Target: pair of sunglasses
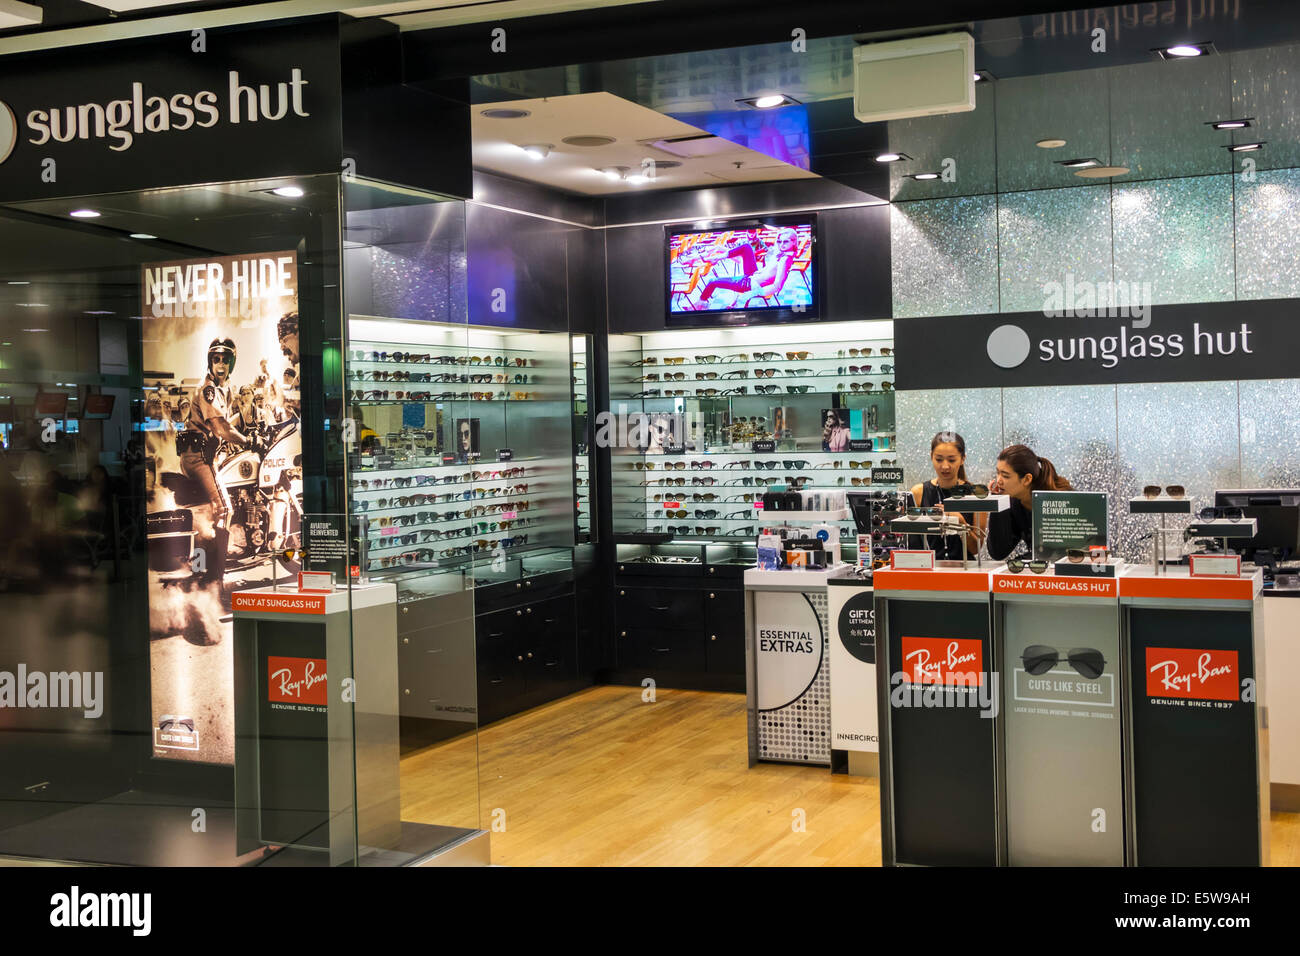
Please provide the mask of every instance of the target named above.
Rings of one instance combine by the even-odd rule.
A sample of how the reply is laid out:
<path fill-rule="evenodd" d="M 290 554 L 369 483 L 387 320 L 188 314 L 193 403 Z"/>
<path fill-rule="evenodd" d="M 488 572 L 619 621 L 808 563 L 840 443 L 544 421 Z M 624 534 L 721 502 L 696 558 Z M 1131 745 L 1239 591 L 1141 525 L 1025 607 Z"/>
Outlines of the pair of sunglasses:
<path fill-rule="evenodd" d="M 1086 558 L 1094 563 L 1103 563 L 1109 555 L 1109 550 L 1104 546 L 1092 546 L 1086 550 L 1080 549 L 1069 549 L 1067 552 L 1067 559 L 1072 563 L 1082 563 Z"/>
<path fill-rule="evenodd" d="M 1009 559 L 1006 563 L 1007 570 L 1012 573 L 1021 573 L 1027 568 L 1033 573 L 1038 574 L 1042 574 L 1046 572 L 1048 567 L 1048 562 L 1043 559 L 1036 559 L 1026 562 L 1023 557 L 1014 557 Z"/>
<path fill-rule="evenodd" d="M 1243 520 L 1244 516 L 1243 508 L 1238 507 L 1205 507 L 1198 512 L 1198 517 L 1204 521 L 1210 521 L 1218 519 L 1237 521 Z"/>
<path fill-rule="evenodd" d="M 1103 674 L 1106 661 L 1100 650 L 1089 648 L 1071 648 L 1065 656 L 1065 662 L 1078 673 L 1088 679 L 1096 680 Z M 1062 662 L 1060 650 L 1042 645 L 1032 645 L 1025 649 L 1021 657 L 1026 672 L 1035 676 L 1045 674 Z"/>
<path fill-rule="evenodd" d="M 1148 485 L 1143 488 L 1143 497 L 1151 499 L 1160 497 L 1162 490 L 1171 498 L 1184 498 L 1186 493 L 1184 486 L 1180 485 L 1173 485 L 1167 486 L 1162 489 L 1160 485 Z"/>
<path fill-rule="evenodd" d="M 975 484 L 969 493 L 965 494 L 955 495 L 950 496 L 950 499 L 959 499 L 973 497 L 980 499 L 988 497 L 989 493 L 989 489 L 987 485 L 981 484 Z"/>

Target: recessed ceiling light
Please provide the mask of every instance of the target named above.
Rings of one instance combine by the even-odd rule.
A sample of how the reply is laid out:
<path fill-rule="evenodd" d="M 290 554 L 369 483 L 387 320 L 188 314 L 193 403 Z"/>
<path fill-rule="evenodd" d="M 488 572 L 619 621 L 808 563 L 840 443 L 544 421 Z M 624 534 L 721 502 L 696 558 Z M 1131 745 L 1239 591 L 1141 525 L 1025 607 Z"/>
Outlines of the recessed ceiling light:
<path fill-rule="evenodd" d="M 49 304 L 36 302 L 34 303 L 16 303 L 17 307 L 30 308 L 47 308 Z"/>
<path fill-rule="evenodd" d="M 72 211 L 68 214 L 72 217 L 85 219 L 96 218 L 101 217 L 101 213 L 92 209 L 85 208 Z"/>
<path fill-rule="evenodd" d="M 911 178 L 924 181 L 938 179 L 939 173 L 929 172 L 914 174 Z"/>
<path fill-rule="evenodd" d="M 799 105 L 799 101 L 785 94 L 773 93 L 753 97 L 741 98 L 736 99 L 735 102 L 759 109 L 769 109 L 786 105 Z"/>
<path fill-rule="evenodd" d="M 94 310 L 90 311 L 85 311 L 84 314 L 89 315 L 112 315 L 117 313 L 112 311 L 102 310 Z"/>
<path fill-rule="evenodd" d="M 1130 167 L 1118 166 L 1096 166 L 1077 170 L 1074 175 L 1084 178 L 1105 178 L 1127 174 L 1130 170 Z"/>
<path fill-rule="evenodd" d="M 549 155 L 550 151 L 554 148 L 552 144 L 531 144 L 522 147 L 523 151 L 532 159 L 537 161 L 544 160 Z"/>
<path fill-rule="evenodd" d="M 616 142 L 616 138 L 611 136 L 603 135 L 576 135 L 574 136 L 564 137 L 561 141 L 567 145 L 585 148 L 595 148 L 605 146 Z"/>
<path fill-rule="evenodd" d="M 481 117 L 496 119 L 517 119 L 524 118 L 531 115 L 530 111 L 521 109 L 501 108 L 491 108 L 480 111 Z"/>
<path fill-rule="evenodd" d="M 31 283 L 27 281 L 12 280 L 7 282 L 8 285 L 21 286 L 25 286 Z"/>
<path fill-rule="evenodd" d="M 1254 117 L 1219 121 L 1210 121 L 1206 123 L 1216 130 L 1228 130 L 1248 128 L 1252 126 Z"/>
<path fill-rule="evenodd" d="M 980 82 L 990 82 L 996 78 L 986 70 L 980 70 L 973 73 L 973 81 L 977 83 Z"/>
<path fill-rule="evenodd" d="M 1065 147 L 1067 140 L 1058 138 L 1048 138 L 1037 141 L 1035 145 L 1040 148 L 1051 149 Z"/>
<path fill-rule="evenodd" d="M 1265 142 L 1253 142 L 1251 143 L 1237 144 L 1226 146 L 1229 151 L 1253 151 L 1261 149 Z"/>
<path fill-rule="evenodd" d="M 626 178 L 629 168 L 624 166 L 609 166 L 596 170 L 607 178 L 613 181 L 622 180 Z"/>
<path fill-rule="evenodd" d="M 1101 162 L 1097 159 L 1093 158 L 1076 158 L 1071 160 L 1057 161 L 1057 163 L 1071 169 L 1077 169 L 1102 166 Z"/>
<path fill-rule="evenodd" d="M 130 233 L 130 238 L 138 240 L 155 240 L 158 238 L 153 235 L 145 233 Z"/>
<path fill-rule="evenodd" d="M 1178 44 L 1163 48 L 1157 48 L 1154 52 L 1163 59 L 1182 59 L 1193 58 L 1214 53 L 1215 49 L 1213 43 L 1209 42 L 1202 43 L 1188 43 Z"/>
<path fill-rule="evenodd" d="M 305 195 L 305 191 L 300 187 L 292 185 L 287 185 L 270 190 L 275 195 L 284 198 L 300 198 Z"/>
<path fill-rule="evenodd" d="M 30 333 L 44 333 L 50 331 L 45 328 L 24 328 L 22 331 Z"/>
<path fill-rule="evenodd" d="M 912 158 L 905 153 L 897 152 L 884 152 L 875 156 L 875 161 L 879 163 L 890 163 L 909 160 Z"/>

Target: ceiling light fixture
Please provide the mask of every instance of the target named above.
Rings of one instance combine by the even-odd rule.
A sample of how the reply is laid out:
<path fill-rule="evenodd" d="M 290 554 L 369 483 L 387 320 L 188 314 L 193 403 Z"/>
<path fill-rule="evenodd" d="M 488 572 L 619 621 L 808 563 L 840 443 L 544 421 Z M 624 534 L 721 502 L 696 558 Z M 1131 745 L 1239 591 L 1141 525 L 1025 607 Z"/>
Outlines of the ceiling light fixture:
<path fill-rule="evenodd" d="M 130 233 L 130 238 L 138 240 L 155 240 L 158 238 L 153 235 L 145 233 Z"/>
<path fill-rule="evenodd" d="M 293 185 L 285 185 L 271 190 L 272 194 L 284 198 L 300 198 L 305 195 L 305 191 L 300 187 Z"/>
<path fill-rule="evenodd" d="M 892 163 L 902 161 L 908 161 L 912 158 L 903 152 L 884 152 L 875 156 L 876 163 Z"/>
<path fill-rule="evenodd" d="M 1071 160 L 1057 161 L 1057 163 L 1071 169 L 1079 169 L 1102 166 L 1101 162 L 1095 158 L 1076 158 Z"/>
<path fill-rule="evenodd" d="M 577 135 L 565 137 L 560 141 L 567 145 L 583 148 L 596 148 L 612 144 L 617 141 L 615 137 L 598 134 L 594 135 Z"/>
<path fill-rule="evenodd" d="M 524 152 L 532 159 L 536 161 L 540 161 L 546 159 L 550 152 L 555 147 L 551 144 L 532 144 L 521 147 Z"/>
<path fill-rule="evenodd" d="M 1216 52 L 1212 42 L 1203 42 L 1201 43 L 1188 43 L 1178 44 L 1163 48 L 1158 48 L 1152 51 L 1165 60 L 1194 58 L 1211 54 Z"/>
<path fill-rule="evenodd" d="M 1229 145 L 1224 148 L 1234 152 L 1245 151 L 1253 151 L 1261 149 L 1266 142 L 1255 142 L 1240 144 Z"/>
<path fill-rule="evenodd" d="M 1252 126 L 1254 120 L 1253 116 L 1248 118 L 1235 119 L 1220 121 L 1209 121 L 1204 125 L 1209 125 L 1216 130 L 1231 130 L 1248 128 Z"/>
<path fill-rule="evenodd" d="M 1035 145 L 1040 148 L 1047 149 L 1052 149 L 1064 147 L 1067 141 L 1059 138 L 1048 138 L 1037 141 Z"/>
<path fill-rule="evenodd" d="M 785 94 L 773 93 L 753 97 L 737 98 L 734 102 L 758 109 L 770 109 L 787 105 L 799 105 L 800 101 Z"/>
<path fill-rule="evenodd" d="M 1130 170 L 1130 167 L 1118 166 L 1097 166 L 1076 170 L 1075 175 L 1082 178 L 1105 178 L 1127 174 Z"/>
<path fill-rule="evenodd" d="M 622 166 L 609 166 L 596 170 L 612 181 L 617 181 L 626 179 L 630 167 Z"/>
<path fill-rule="evenodd" d="M 528 110 L 507 108 L 491 108 L 480 111 L 480 116 L 493 119 L 519 119 L 527 117 L 532 114 Z"/>
<path fill-rule="evenodd" d="M 48 329 L 44 328 L 24 328 L 22 331 L 30 333 L 45 333 L 49 331 Z"/>
<path fill-rule="evenodd" d="M 20 280 L 11 280 L 7 282 L 8 285 L 19 286 L 25 286 L 30 284 L 30 281 Z"/>
<path fill-rule="evenodd" d="M 931 172 L 914 174 L 911 178 L 922 181 L 939 179 L 939 173 Z"/>
<path fill-rule="evenodd" d="M 986 70 L 978 70 L 973 73 L 973 81 L 977 83 L 982 82 L 992 82 L 995 78 L 991 73 Z"/>
<path fill-rule="evenodd" d="M 85 208 L 74 210 L 69 213 L 71 217 L 84 219 L 99 218 L 102 214 L 96 210 Z"/>

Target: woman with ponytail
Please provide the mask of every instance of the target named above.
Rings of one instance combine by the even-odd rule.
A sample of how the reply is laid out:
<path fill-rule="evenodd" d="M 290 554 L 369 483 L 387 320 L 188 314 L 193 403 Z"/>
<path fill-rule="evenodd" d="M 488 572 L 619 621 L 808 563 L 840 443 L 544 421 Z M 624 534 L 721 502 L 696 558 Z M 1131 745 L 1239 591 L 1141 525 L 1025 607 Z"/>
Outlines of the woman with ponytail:
<path fill-rule="evenodd" d="M 1012 497 L 1008 511 L 990 513 L 988 520 L 988 552 L 993 559 L 1001 560 L 1011 555 L 1022 542 L 1030 548 L 1032 540 L 1032 492 L 1042 490 L 1072 490 L 1072 485 L 1058 473 L 1050 460 L 1039 456 L 1026 445 L 1016 444 L 1007 447 L 999 454 L 996 465 L 997 476 L 989 486 L 990 494 L 1006 494 Z"/>

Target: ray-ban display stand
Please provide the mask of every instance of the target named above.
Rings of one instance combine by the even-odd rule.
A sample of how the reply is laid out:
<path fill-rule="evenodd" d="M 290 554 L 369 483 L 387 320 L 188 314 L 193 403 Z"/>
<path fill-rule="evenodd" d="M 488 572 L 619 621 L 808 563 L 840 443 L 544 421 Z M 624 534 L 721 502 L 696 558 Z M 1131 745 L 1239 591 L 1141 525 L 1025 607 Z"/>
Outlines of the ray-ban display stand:
<path fill-rule="evenodd" d="M 1152 569 L 1154 574 L 1161 574 L 1169 560 L 1168 555 L 1168 539 L 1170 535 L 1179 536 L 1183 535 L 1183 527 L 1169 528 L 1167 522 L 1169 515 L 1191 515 L 1191 500 L 1187 498 L 1173 498 L 1164 496 L 1153 498 L 1138 496 L 1130 499 L 1129 510 L 1131 514 L 1150 514 L 1159 516 L 1159 526 L 1153 529 L 1152 542 Z"/>

